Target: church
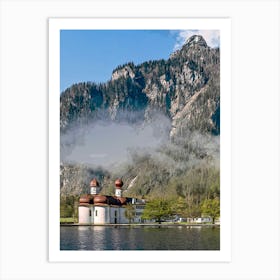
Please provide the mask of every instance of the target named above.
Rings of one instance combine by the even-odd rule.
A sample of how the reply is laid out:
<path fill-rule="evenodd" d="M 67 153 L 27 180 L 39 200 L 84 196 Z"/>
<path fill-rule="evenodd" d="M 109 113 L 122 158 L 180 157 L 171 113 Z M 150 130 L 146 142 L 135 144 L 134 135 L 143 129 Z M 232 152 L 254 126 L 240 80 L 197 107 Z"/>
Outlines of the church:
<path fill-rule="evenodd" d="M 141 218 L 143 211 L 145 207 L 145 201 L 140 199 L 127 197 L 122 197 L 122 189 L 123 183 L 121 179 L 117 179 L 115 182 L 115 196 L 102 195 L 100 194 L 101 188 L 98 181 L 95 178 L 90 181 L 90 193 L 81 196 L 79 200 L 78 214 L 79 220 L 79 224 L 118 224 L 139 223 L 143 222 Z M 128 211 L 131 211 L 129 219 Z M 129 208 L 128 205 L 132 205 Z"/>

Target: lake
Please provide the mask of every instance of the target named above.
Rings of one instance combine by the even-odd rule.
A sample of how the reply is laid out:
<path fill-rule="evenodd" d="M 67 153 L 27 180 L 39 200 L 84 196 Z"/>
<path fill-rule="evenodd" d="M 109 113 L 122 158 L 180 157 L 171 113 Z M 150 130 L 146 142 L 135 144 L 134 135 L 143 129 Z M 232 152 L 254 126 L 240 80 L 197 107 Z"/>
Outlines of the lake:
<path fill-rule="evenodd" d="M 144 226 L 140 225 L 124 226 L 93 226 L 60 226 L 60 250 L 220 250 L 220 226 L 188 226 L 184 225 L 168 226 Z"/>

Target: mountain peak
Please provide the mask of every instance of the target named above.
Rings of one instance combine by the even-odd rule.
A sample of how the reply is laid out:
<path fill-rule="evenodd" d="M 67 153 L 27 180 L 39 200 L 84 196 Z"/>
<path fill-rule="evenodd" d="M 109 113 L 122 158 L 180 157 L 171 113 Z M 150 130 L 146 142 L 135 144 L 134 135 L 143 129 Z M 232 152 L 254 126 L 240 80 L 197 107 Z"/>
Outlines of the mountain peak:
<path fill-rule="evenodd" d="M 208 46 L 203 36 L 199 35 L 192 35 L 192 36 L 188 38 L 182 47 L 174 52 L 170 55 L 170 59 L 174 58 L 175 57 L 182 56 L 182 53 L 185 53 L 190 48 L 196 46 L 200 46 L 205 48 L 209 47 Z"/>
<path fill-rule="evenodd" d="M 191 36 L 191 37 L 187 39 L 186 43 L 184 45 L 189 47 L 193 45 L 199 45 L 205 47 L 207 47 L 207 44 L 204 38 L 200 35 L 195 35 Z"/>

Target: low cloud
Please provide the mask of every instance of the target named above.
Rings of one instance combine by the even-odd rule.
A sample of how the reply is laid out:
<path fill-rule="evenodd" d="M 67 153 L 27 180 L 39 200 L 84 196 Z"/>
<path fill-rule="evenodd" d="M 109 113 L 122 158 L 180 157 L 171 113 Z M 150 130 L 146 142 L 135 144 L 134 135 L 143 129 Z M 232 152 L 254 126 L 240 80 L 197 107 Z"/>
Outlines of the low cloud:
<path fill-rule="evenodd" d="M 90 166 L 100 166 L 104 168 L 110 168 L 121 163 L 129 161 L 131 151 L 139 151 L 144 152 L 156 149 L 157 147 L 169 140 L 170 121 L 168 118 L 162 115 L 158 114 L 151 122 L 136 126 L 125 122 L 119 123 L 99 121 L 80 126 L 74 127 L 61 135 L 61 162 L 71 164 L 82 164 Z"/>

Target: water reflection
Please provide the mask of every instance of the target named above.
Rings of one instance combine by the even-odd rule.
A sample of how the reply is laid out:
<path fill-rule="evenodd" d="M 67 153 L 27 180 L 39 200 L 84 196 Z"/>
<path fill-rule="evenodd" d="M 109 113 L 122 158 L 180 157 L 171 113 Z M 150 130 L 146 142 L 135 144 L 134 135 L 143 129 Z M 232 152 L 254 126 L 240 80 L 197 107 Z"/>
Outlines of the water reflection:
<path fill-rule="evenodd" d="M 89 232 L 90 227 L 86 226 L 88 227 L 81 226 L 83 227 L 78 227 L 77 231 L 78 233 L 78 238 L 77 242 L 78 250 L 86 250 L 87 247 L 93 245 L 91 241 L 92 239 L 90 237 L 90 230 Z"/>
<path fill-rule="evenodd" d="M 119 227 L 115 227 L 111 232 L 112 248 L 114 250 L 121 250 L 122 243 L 121 232 L 120 234 L 120 229 Z"/>
<path fill-rule="evenodd" d="M 220 246 L 220 227 L 190 226 L 162 227 L 154 226 L 113 226 L 84 226 L 70 227 L 60 226 L 60 249 L 63 250 L 219 250 Z"/>

